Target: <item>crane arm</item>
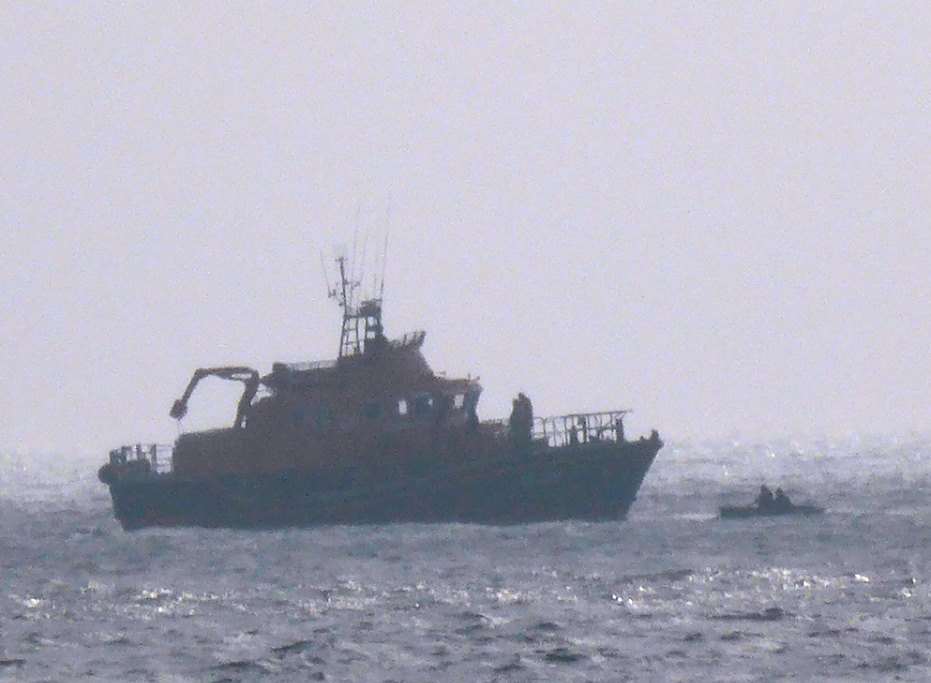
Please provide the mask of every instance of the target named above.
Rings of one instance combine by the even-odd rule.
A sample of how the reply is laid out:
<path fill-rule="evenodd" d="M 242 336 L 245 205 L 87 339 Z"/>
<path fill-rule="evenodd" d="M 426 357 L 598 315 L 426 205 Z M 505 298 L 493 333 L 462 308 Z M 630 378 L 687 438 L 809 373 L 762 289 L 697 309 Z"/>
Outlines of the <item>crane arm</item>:
<path fill-rule="evenodd" d="M 223 379 L 243 382 L 245 386 L 244 392 L 238 404 L 235 425 L 239 429 L 244 425 L 245 413 L 257 391 L 259 383 L 259 375 L 257 371 L 251 368 L 243 366 L 228 366 L 230 367 L 200 368 L 195 371 L 181 398 L 175 401 L 170 411 L 170 417 L 179 420 L 186 415 L 188 401 L 200 380 L 209 376 L 215 376 Z"/>

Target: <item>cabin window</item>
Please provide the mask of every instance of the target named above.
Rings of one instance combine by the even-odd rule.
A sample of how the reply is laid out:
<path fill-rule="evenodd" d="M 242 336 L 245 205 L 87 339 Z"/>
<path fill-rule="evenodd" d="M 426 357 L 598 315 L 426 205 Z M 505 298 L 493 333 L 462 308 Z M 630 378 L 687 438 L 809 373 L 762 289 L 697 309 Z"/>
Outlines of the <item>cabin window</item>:
<path fill-rule="evenodd" d="M 400 399 L 398 402 L 398 416 L 404 417 L 408 415 L 408 402 L 404 399 Z"/>
<path fill-rule="evenodd" d="M 414 399 L 414 412 L 415 416 L 420 418 L 427 417 L 432 413 L 434 405 L 434 398 L 429 394 L 424 393 L 422 394 L 418 394 Z"/>
<path fill-rule="evenodd" d="M 362 408 L 362 412 L 365 417 L 372 419 L 376 419 L 381 416 L 381 404 L 375 400 L 365 401 Z"/>
<path fill-rule="evenodd" d="M 453 404 L 455 409 L 460 410 L 464 407 L 465 400 L 465 396 L 463 393 L 459 393 L 454 396 Z"/>
<path fill-rule="evenodd" d="M 453 398 L 449 396 L 440 394 L 442 395 L 435 397 L 435 418 L 438 424 L 446 420 L 453 405 Z"/>

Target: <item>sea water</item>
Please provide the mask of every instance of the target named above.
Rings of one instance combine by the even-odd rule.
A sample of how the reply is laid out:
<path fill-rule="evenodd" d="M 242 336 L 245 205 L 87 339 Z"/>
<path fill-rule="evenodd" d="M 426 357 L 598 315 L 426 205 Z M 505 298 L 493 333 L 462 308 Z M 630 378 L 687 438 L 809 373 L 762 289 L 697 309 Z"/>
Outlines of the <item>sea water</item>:
<path fill-rule="evenodd" d="M 97 460 L 73 456 L 0 455 L 0 680 L 31 681 L 116 680 L 123 681 L 466 681 L 773 680 L 781 677 L 824 680 L 931 680 L 931 441 L 917 436 L 890 438 L 668 444 L 661 452 L 627 521 L 600 523 L 563 522 L 522 526 L 424 525 L 337 527 L 259 531 L 182 529 L 123 532 L 113 518 L 107 489 L 95 479 Z M 821 517 L 723 521 L 715 518 L 719 505 L 749 503 L 762 482 L 785 488 L 796 502 L 816 502 L 829 508 Z"/>

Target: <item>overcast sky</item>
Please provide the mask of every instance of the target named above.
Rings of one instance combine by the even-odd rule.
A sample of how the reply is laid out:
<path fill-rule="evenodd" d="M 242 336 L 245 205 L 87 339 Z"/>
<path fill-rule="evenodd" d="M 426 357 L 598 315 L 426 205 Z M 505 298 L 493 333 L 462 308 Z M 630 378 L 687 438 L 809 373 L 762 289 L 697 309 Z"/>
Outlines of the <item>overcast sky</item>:
<path fill-rule="evenodd" d="M 483 378 L 482 417 L 506 416 L 513 394 L 526 391 L 540 414 L 632 406 L 635 432 L 657 427 L 667 438 L 928 431 L 931 412 L 931 8 L 926 2 L 806 2 L 759 3 L 410 3 L 3 3 L 0 7 L 0 357 L 0 449 L 90 452 L 141 439 L 172 440 L 177 430 L 167 411 L 197 366 L 317 359 L 336 355 L 339 312 L 326 297 L 318 252 L 351 242 L 355 224 L 374 235 L 390 225 L 385 314 L 389 336 L 426 328 L 425 352 L 435 369 Z M 192 401 L 189 428 L 231 421 L 240 389 L 214 380 Z"/>

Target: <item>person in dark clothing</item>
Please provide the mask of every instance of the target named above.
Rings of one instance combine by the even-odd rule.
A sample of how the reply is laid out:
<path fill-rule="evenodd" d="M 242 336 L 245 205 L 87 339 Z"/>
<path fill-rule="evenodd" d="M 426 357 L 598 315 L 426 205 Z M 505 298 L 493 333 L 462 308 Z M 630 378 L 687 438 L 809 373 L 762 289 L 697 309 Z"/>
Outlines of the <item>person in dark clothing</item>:
<path fill-rule="evenodd" d="M 512 410 L 508 422 L 508 429 L 512 441 L 517 441 L 519 437 L 521 420 L 520 407 L 516 398 L 512 400 Z"/>
<path fill-rule="evenodd" d="M 618 417 L 615 422 L 615 438 L 618 443 L 625 443 L 625 435 L 623 421 L 623 417 Z"/>
<path fill-rule="evenodd" d="M 772 492 L 764 483 L 760 488 L 760 492 L 756 499 L 756 503 L 759 508 L 764 510 L 767 509 L 772 509 L 774 505 L 774 497 Z"/>
<path fill-rule="evenodd" d="M 533 410 L 532 405 L 528 397 L 522 393 L 519 393 L 517 398 L 512 403 L 512 412 L 509 421 L 509 429 L 512 441 L 519 446 L 525 446 L 529 444 L 532 438 L 533 414 Z"/>
<path fill-rule="evenodd" d="M 531 432 L 533 421 L 533 409 L 532 404 L 529 398 L 522 392 L 518 394 L 518 404 L 520 405 L 523 418 L 528 428 L 528 432 Z"/>
<path fill-rule="evenodd" d="M 775 508 L 781 511 L 784 510 L 788 510 L 792 508 L 792 503 L 788 497 L 781 488 L 777 488 L 774 499 L 773 504 Z"/>

